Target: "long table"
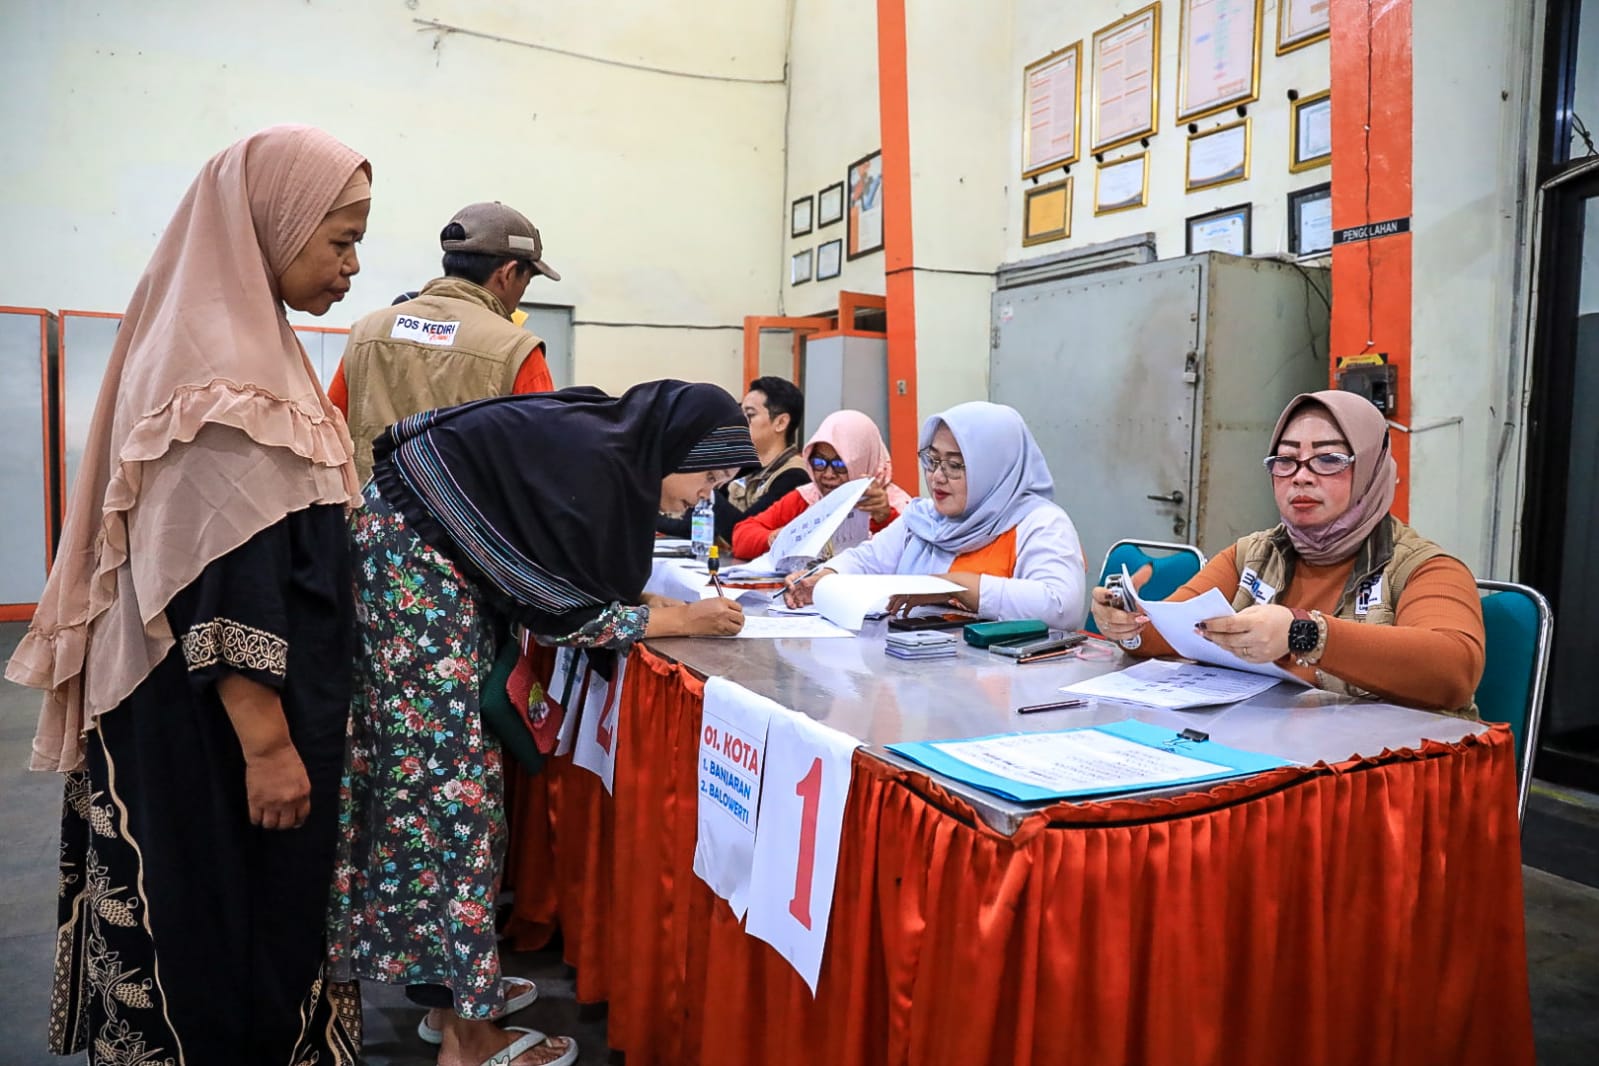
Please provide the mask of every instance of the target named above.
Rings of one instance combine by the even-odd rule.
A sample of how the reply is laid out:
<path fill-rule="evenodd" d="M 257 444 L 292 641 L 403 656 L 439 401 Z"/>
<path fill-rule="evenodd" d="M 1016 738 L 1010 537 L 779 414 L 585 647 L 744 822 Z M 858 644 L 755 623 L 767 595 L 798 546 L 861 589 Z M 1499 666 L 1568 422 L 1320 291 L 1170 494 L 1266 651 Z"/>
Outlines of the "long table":
<path fill-rule="evenodd" d="M 1522 910 L 1514 751 L 1509 729 L 1282 687 L 1224 711 L 1174 713 L 1111 705 L 1017 717 L 1015 706 L 1046 701 L 1059 686 L 1115 664 L 1071 661 L 1018 666 L 966 648 L 955 660 L 905 663 L 884 656 L 879 632 L 853 640 L 662 640 L 634 650 L 621 699 L 614 795 L 564 758 L 517 787 L 510 876 L 517 893 L 512 942 L 538 947 L 559 923 L 581 1001 L 609 1001 L 609 1039 L 631 1064 L 1146 1063 L 1532 1063 L 1532 1045 Z M 780 955 L 742 930 L 729 909 L 692 874 L 702 679 L 715 673 L 866 742 L 853 761 L 828 944 L 815 997 Z M 1128 716 L 1174 728 L 1195 724 L 1221 743 L 1280 755 L 1301 764 L 1206 788 L 1028 808 L 934 776 L 883 751 L 884 743 L 1080 725 Z"/>

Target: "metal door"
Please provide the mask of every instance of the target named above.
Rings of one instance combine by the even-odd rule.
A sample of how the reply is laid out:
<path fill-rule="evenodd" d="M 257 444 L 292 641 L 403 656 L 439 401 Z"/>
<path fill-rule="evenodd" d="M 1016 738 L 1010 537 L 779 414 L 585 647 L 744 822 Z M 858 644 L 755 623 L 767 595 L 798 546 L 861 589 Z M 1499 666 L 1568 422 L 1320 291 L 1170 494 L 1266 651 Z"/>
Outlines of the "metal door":
<path fill-rule="evenodd" d="M 544 341 L 546 364 L 557 389 L 574 385 L 572 355 L 573 308 L 566 306 L 524 303 L 519 306 L 529 314 L 523 327 Z"/>
<path fill-rule="evenodd" d="M 1091 572 L 1118 538 L 1187 541 L 1192 519 L 1194 428 L 1197 387 L 1193 353 L 1197 352 L 1202 268 L 1191 262 L 1180 265 L 1158 263 L 997 291 L 992 298 L 991 398 L 1014 407 L 1025 417 L 1052 469 L 1058 502 L 1076 524 Z"/>

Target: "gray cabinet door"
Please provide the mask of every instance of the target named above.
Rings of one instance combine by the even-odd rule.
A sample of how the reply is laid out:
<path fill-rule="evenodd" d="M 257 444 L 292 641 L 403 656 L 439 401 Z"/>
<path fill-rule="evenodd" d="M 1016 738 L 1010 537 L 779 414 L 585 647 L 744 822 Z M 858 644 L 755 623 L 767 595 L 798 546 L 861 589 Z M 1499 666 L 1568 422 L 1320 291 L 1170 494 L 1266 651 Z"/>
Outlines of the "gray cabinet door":
<path fill-rule="evenodd" d="M 1080 534 L 1092 580 L 1109 546 L 1122 537 L 1156 541 L 1187 541 L 1192 519 L 1194 426 L 1197 387 L 1192 354 L 1199 349 L 1201 266 L 1159 263 L 997 291 L 992 299 L 991 399 L 1015 407 L 1026 419 L 1050 465 L 1056 485 L 1056 502 L 1068 512 Z"/>
<path fill-rule="evenodd" d="M 5 388 L 0 390 L 0 490 L 7 503 L 6 519 L 0 523 L 0 605 L 36 604 L 46 577 L 46 459 L 44 439 L 44 373 L 41 360 L 43 314 L 0 312 L 0 366 L 4 367 Z"/>

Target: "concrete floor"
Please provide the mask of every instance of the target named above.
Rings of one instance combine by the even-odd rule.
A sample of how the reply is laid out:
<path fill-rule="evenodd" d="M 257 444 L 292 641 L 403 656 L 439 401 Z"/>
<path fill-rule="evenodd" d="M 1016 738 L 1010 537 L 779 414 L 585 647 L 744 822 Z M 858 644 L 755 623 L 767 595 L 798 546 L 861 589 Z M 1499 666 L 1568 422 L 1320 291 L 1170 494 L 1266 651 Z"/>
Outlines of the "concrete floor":
<path fill-rule="evenodd" d="M 53 1066 L 64 1061 L 42 1051 L 53 949 L 60 780 L 55 776 L 24 771 L 38 705 L 37 695 L 0 681 L 0 871 L 0 1012 L 9 1033 L 0 1056 L 9 1066 Z M 1525 870 L 1526 916 L 1534 1017 L 1540 1066 L 1590 1066 L 1599 1059 L 1599 888 L 1527 866 Z M 516 1018 L 514 1023 L 575 1037 L 581 1045 L 583 1066 L 608 1062 L 603 1022 L 580 1020 L 569 971 L 552 952 L 505 957 L 506 971 L 536 979 L 542 992 L 539 1002 Z M 1540 862 L 1539 855 L 1592 854 L 1599 845 L 1599 807 L 1591 797 L 1562 795 L 1558 790 L 1540 789 L 1530 806 L 1528 834 L 1538 833 L 1539 848 L 1528 847 L 1528 859 Z M 408 1005 L 398 989 L 367 985 L 365 1061 L 372 1066 L 428 1066 L 435 1054 L 414 1035 L 420 1012 Z M 0 624 L 0 663 L 8 659 L 23 628 Z M 1561 872 L 1581 877 L 1589 867 L 1580 863 Z M 1560 869 L 1558 860 L 1543 864 Z"/>

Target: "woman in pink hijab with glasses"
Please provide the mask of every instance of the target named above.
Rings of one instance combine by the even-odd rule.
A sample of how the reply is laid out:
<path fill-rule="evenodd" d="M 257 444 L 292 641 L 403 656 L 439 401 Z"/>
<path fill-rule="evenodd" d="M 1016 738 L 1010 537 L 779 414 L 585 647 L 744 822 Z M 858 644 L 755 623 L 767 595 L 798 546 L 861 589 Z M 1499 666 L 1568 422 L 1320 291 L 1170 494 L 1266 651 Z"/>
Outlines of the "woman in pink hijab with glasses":
<path fill-rule="evenodd" d="M 891 524 L 912 499 L 892 481 L 892 467 L 887 446 L 876 424 L 863 412 L 847 409 L 828 415 L 805 445 L 801 455 L 811 475 L 811 484 L 796 488 L 763 511 L 739 522 L 733 529 L 731 544 L 734 556 L 750 560 L 764 554 L 781 529 L 829 493 L 853 480 L 869 476 L 874 482 L 827 546 L 824 558 L 854 546 Z"/>
<path fill-rule="evenodd" d="M 363 157 L 316 128 L 283 126 L 249 136 L 208 161 L 176 210 L 126 308 L 105 375 L 52 573 L 6 676 L 45 691 L 31 767 L 66 773 L 57 949 L 48 1046 L 60 1055 L 87 1049 L 89 1063 L 354 1064 L 357 1050 L 324 981 L 324 920 L 333 859 L 353 648 L 353 607 L 346 513 L 359 491 L 346 424 L 327 399 L 286 317 L 286 308 L 321 316 L 351 288 L 370 205 L 370 169 Z"/>
<path fill-rule="evenodd" d="M 1278 420 L 1265 463 L 1283 522 L 1275 528 L 1247 535 L 1221 553 L 1169 598 L 1184 601 L 1215 587 L 1231 598 L 1236 615 L 1205 621 L 1202 635 L 1251 663 L 1274 662 L 1323 689 L 1476 718 L 1474 693 L 1484 668 L 1485 638 L 1480 602 L 1472 573 L 1460 562 L 1390 513 L 1397 477 L 1385 418 L 1367 399 L 1342 391 L 1323 391 L 1294 397 Z M 1094 589 L 1092 610 L 1101 632 L 1141 657 L 1172 653 L 1144 616 L 1119 609 L 1105 588 Z"/>

